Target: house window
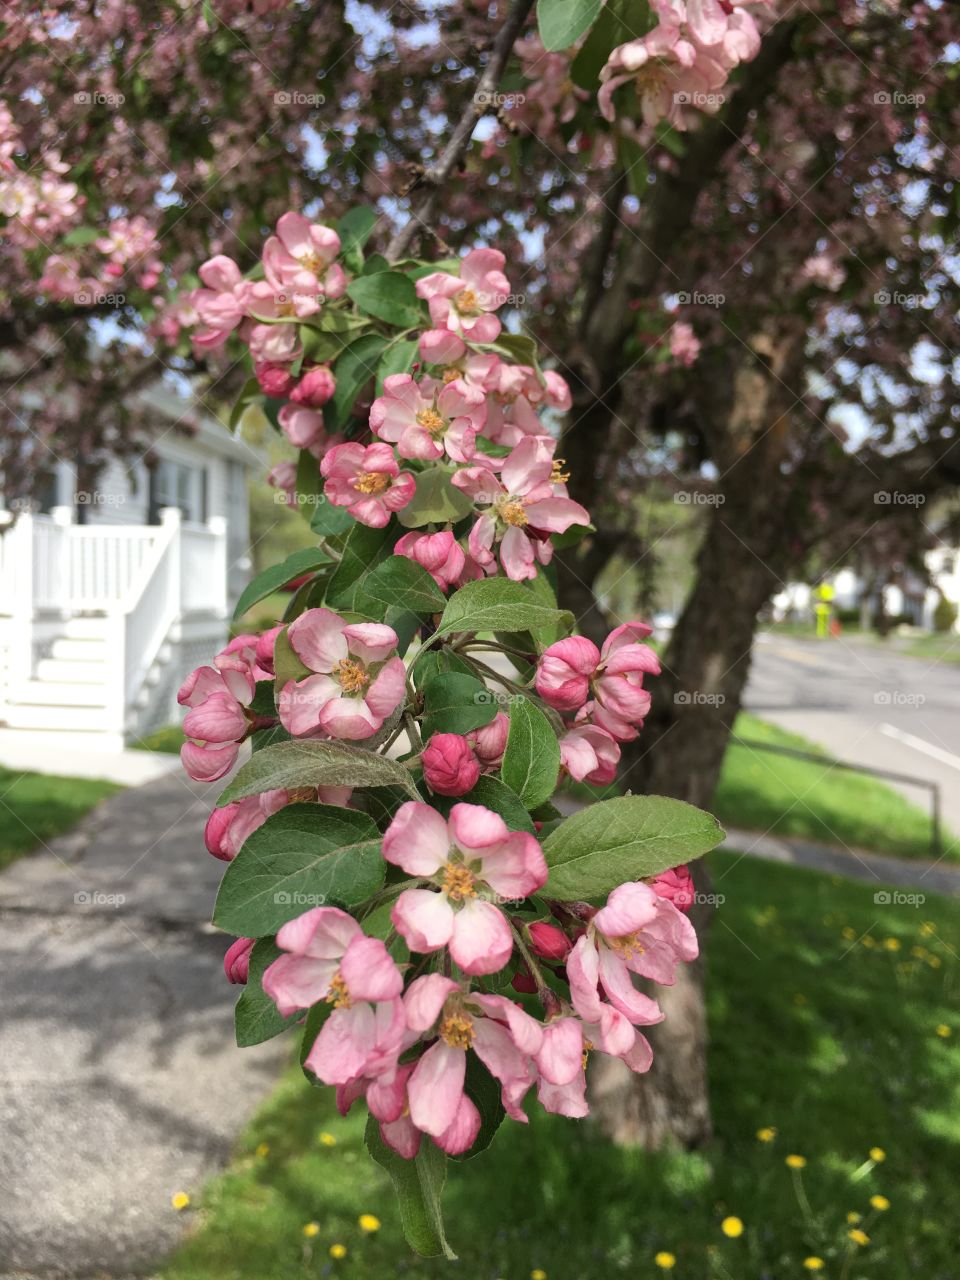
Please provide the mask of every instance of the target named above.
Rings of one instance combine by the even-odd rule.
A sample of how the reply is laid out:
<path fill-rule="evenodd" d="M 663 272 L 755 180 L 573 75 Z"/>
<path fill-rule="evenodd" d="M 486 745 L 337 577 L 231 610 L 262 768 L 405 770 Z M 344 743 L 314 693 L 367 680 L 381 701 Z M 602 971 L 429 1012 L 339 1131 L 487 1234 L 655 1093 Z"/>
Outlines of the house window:
<path fill-rule="evenodd" d="M 180 510 L 184 520 L 203 523 L 207 517 L 207 476 L 205 468 L 199 468 L 163 459 L 151 474 L 151 523 L 159 520 L 159 511 L 166 507 L 174 507 Z"/>

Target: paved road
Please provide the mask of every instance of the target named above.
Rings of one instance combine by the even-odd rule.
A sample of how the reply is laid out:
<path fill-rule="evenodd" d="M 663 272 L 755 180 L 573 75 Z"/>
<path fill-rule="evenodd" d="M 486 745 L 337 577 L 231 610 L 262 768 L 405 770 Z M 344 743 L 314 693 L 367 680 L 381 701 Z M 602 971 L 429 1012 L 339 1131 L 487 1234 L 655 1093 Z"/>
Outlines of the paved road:
<path fill-rule="evenodd" d="M 205 927 L 222 868 L 202 848 L 202 827 L 215 792 L 176 775 L 112 797 L 72 834 L 12 866 L 0 881 L 0 1277 L 109 1276 L 115 1279 L 142 1272 L 177 1243 L 191 1216 L 172 1211 L 170 1196 L 180 1190 L 195 1193 L 226 1159 L 237 1133 L 276 1079 L 287 1051 L 276 1042 L 241 1051 L 233 1047 L 232 1008 L 237 993 L 222 977 L 223 936 Z"/>
<path fill-rule="evenodd" d="M 784 728 L 805 735 L 842 760 L 910 774 L 940 784 L 945 826 L 960 834 L 960 666 L 896 654 L 869 643 L 840 639 L 820 642 L 763 635 L 757 643 L 745 699 L 746 709 Z M 922 807 L 929 804 L 929 792 L 905 785 L 897 788 Z"/>

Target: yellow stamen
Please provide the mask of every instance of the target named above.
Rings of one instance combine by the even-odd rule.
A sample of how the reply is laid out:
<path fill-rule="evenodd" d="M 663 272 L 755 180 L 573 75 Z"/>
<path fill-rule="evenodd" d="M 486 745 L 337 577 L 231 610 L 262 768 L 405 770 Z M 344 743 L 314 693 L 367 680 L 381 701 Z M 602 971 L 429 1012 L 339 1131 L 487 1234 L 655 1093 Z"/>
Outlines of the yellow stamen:
<path fill-rule="evenodd" d="M 370 681 L 370 676 L 361 664 L 351 659 L 342 659 L 334 668 L 332 674 L 340 683 L 345 692 L 352 693 L 360 692 Z"/>
<path fill-rule="evenodd" d="M 416 422 L 432 435 L 440 435 L 446 430 L 447 422 L 435 409 L 423 409 L 416 413 Z"/>
<path fill-rule="evenodd" d="M 455 366 L 448 366 L 444 369 L 442 378 L 444 383 L 448 384 L 456 380 L 462 376 L 461 371 Z"/>
<path fill-rule="evenodd" d="M 593 1042 L 586 1037 L 583 1042 L 582 1055 L 582 1067 L 585 1072 L 587 1067 L 590 1053 L 595 1047 Z"/>
<path fill-rule="evenodd" d="M 637 932 L 629 935 L 608 938 L 607 941 L 613 950 L 626 959 L 643 954 L 646 948 L 639 942 Z"/>
<path fill-rule="evenodd" d="M 469 868 L 462 864 L 448 861 L 444 867 L 443 890 L 447 897 L 454 901 L 461 901 L 467 898 L 474 898 L 478 895 L 474 885 L 474 877 Z"/>
<path fill-rule="evenodd" d="M 497 513 L 506 524 L 517 527 L 526 527 L 529 522 L 522 502 L 518 499 L 507 499 L 499 502 L 496 506 Z"/>
<path fill-rule="evenodd" d="M 466 1050 L 471 1046 L 474 1036 L 472 1020 L 464 1014 L 456 1013 L 447 1016 L 440 1025 L 439 1032 L 441 1038 L 449 1047 Z"/>
<path fill-rule="evenodd" d="M 316 276 L 320 276 L 326 270 L 326 265 L 318 254 L 314 252 L 308 251 L 299 257 L 298 261 L 309 271 Z"/>
<path fill-rule="evenodd" d="M 462 315 L 473 316 L 480 313 L 479 300 L 475 291 L 470 288 L 464 288 L 455 296 L 455 304 L 457 312 Z"/>
<path fill-rule="evenodd" d="M 556 458 L 552 464 L 552 470 L 550 480 L 551 484 L 565 484 L 571 479 L 571 473 L 562 470 L 566 460 L 562 458 Z"/>
<path fill-rule="evenodd" d="M 351 1008 L 352 1002 L 345 981 L 338 971 L 332 979 L 329 990 L 325 998 L 326 1002 L 333 1004 L 334 1009 L 345 1008 Z"/>
<path fill-rule="evenodd" d="M 353 481 L 354 487 L 359 492 L 370 495 L 378 495 L 384 492 L 390 485 L 390 476 L 383 472 L 364 472 L 357 475 Z"/>

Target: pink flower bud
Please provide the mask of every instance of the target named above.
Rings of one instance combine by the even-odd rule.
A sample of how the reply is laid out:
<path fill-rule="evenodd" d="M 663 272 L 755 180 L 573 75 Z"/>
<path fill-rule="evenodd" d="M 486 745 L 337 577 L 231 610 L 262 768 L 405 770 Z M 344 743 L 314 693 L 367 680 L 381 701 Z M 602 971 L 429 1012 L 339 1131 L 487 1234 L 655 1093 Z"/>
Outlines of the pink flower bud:
<path fill-rule="evenodd" d="M 317 366 L 306 371 L 290 394 L 290 398 L 296 403 L 312 408 L 319 408 L 332 398 L 336 388 L 336 381 L 330 369 L 324 366 Z"/>
<path fill-rule="evenodd" d="M 257 666 L 269 674 L 274 674 L 274 650 L 277 637 L 284 628 L 282 624 L 271 628 L 258 637 L 256 648 L 256 658 Z"/>
<path fill-rule="evenodd" d="M 672 902 L 681 912 L 688 913 L 694 902 L 695 896 L 694 883 L 688 868 L 684 863 L 674 868 L 664 871 L 649 882 L 651 887 L 658 896 Z"/>
<path fill-rule="evenodd" d="M 232 822 L 239 809 L 239 804 L 234 802 L 219 808 L 215 808 L 211 813 L 205 826 L 204 835 L 205 846 L 211 855 L 225 861 L 230 861 L 235 855 L 236 850 L 228 852 L 228 838 Z"/>
<path fill-rule="evenodd" d="M 540 657 L 535 683 L 538 694 L 549 706 L 562 711 L 575 711 L 583 705 L 589 694 L 590 678 L 596 671 L 600 661 L 600 651 L 587 637 L 572 636 L 549 646 Z"/>
<path fill-rule="evenodd" d="M 268 396 L 279 399 L 288 396 L 295 385 L 295 380 L 286 366 L 270 362 L 264 361 L 255 364 L 254 372 L 258 383 L 262 391 Z"/>
<path fill-rule="evenodd" d="M 480 774 L 479 764 L 466 738 L 455 733 L 439 733 L 432 736 L 421 757 L 425 779 L 429 788 L 435 793 L 450 796 L 463 796 L 475 786 Z"/>
<path fill-rule="evenodd" d="M 511 985 L 518 993 L 534 994 L 537 989 L 535 981 L 529 971 L 523 971 L 519 970 L 511 977 Z"/>
<path fill-rule="evenodd" d="M 542 958 L 555 961 L 563 961 L 569 953 L 573 944 L 564 932 L 557 926 L 547 922 L 537 922 L 529 926 L 531 944 L 535 953 Z"/>
<path fill-rule="evenodd" d="M 225 954 L 223 963 L 225 975 L 230 983 L 243 985 L 247 983 L 248 979 L 250 954 L 255 944 L 255 939 L 249 938 L 238 938 L 231 945 Z"/>
<path fill-rule="evenodd" d="M 395 545 L 394 554 L 409 558 L 429 572 L 441 590 L 447 590 L 458 581 L 465 567 L 465 554 L 450 530 L 429 534 L 413 531 L 400 538 Z"/>
<path fill-rule="evenodd" d="M 509 731 L 509 716 L 499 711 L 490 723 L 470 733 L 467 738 L 481 765 L 485 769 L 497 768 L 501 764 Z"/>

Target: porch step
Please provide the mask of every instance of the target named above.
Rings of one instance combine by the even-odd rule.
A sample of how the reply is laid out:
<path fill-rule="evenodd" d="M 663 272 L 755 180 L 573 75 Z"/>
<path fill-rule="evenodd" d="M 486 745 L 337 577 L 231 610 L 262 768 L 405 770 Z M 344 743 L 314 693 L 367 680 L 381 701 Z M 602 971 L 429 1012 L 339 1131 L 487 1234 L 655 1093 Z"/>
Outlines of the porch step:
<path fill-rule="evenodd" d="M 110 680 L 109 669 L 104 662 L 97 660 L 80 661 L 61 658 L 45 658 L 38 661 L 36 674 L 38 680 L 59 685 L 75 683 L 99 686 L 108 684 Z"/>
<path fill-rule="evenodd" d="M 63 659 L 71 661 L 92 662 L 103 662 L 107 657 L 107 641 L 103 638 L 77 638 L 59 637 L 53 641 L 50 650 L 50 656 L 55 659 Z"/>
<path fill-rule="evenodd" d="M 75 706 L 65 706 L 61 702 L 54 705 L 37 705 L 20 703 L 7 706 L 5 717 L 6 725 L 11 728 L 39 730 L 70 731 L 85 733 L 111 732 L 114 728 L 114 720 L 105 707 Z"/>
<path fill-rule="evenodd" d="M 62 633 L 64 637 L 72 639 L 102 639 L 107 635 L 109 620 L 106 616 L 100 615 L 98 616 L 78 616 L 65 620 L 62 625 Z"/>
<path fill-rule="evenodd" d="M 102 678 L 102 668 L 99 668 L 101 675 L 100 684 L 86 683 L 56 683 L 40 679 L 31 679 L 23 682 L 17 690 L 17 708 L 59 706 L 68 707 L 105 708 L 107 701 L 106 681 Z"/>

